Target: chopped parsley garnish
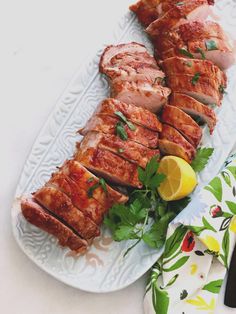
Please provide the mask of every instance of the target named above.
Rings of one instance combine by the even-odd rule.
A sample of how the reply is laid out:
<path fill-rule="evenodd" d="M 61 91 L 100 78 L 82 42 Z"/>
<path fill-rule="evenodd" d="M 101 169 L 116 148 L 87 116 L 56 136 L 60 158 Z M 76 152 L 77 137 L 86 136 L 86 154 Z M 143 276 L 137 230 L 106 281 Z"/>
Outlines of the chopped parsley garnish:
<path fill-rule="evenodd" d="M 181 6 L 184 5 L 184 2 L 180 2 L 176 3 L 177 6 Z"/>
<path fill-rule="evenodd" d="M 179 48 L 179 52 L 185 56 L 189 57 L 190 58 L 194 58 L 193 54 L 190 53 L 187 49 L 183 48 Z"/>
<path fill-rule="evenodd" d="M 124 151 L 124 149 L 120 148 L 119 147 L 117 151 L 119 152 L 117 153 L 123 153 Z"/>
<path fill-rule="evenodd" d="M 116 135 L 120 137 L 120 139 L 123 139 L 121 140 L 125 141 L 129 138 L 128 137 L 127 133 L 124 127 L 125 126 L 124 123 L 120 122 L 117 122 L 116 127 Z"/>
<path fill-rule="evenodd" d="M 94 181 L 94 177 L 90 177 L 87 181 L 89 183 Z"/>
<path fill-rule="evenodd" d="M 225 94 L 226 93 L 225 89 L 227 88 L 222 85 L 219 86 L 219 91 L 221 94 Z"/>
<path fill-rule="evenodd" d="M 107 188 L 105 180 L 102 178 L 100 178 L 99 181 L 89 188 L 87 192 L 88 197 L 91 198 L 93 197 L 93 193 L 98 187 L 102 187 L 102 188 L 106 194 L 107 192 Z"/>
<path fill-rule="evenodd" d="M 207 40 L 205 43 L 206 47 L 208 51 L 215 50 L 217 50 L 218 49 L 217 44 L 214 40 Z"/>
<path fill-rule="evenodd" d="M 195 51 L 200 53 L 203 60 L 207 59 L 206 58 L 204 51 L 200 48 L 199 47 L 196 49 L 197 50 Z"/>
<path fill-rule="evenodd" d="M 195 74 L 191 80 L 192 85 L 196 85 L 199 80 L 200 76 L 200 73 L 199 72 L 195 73 Z"/>
<path fill-rule="evenodd" d="M 127 126 L 128 126 L 130 130 L 135 131 L 136 129 L 135 125 L 131 122 L 127 120 L 127 119 L 123 113 L 119 111 L 117 111 L 116 110 L 115 115 L 118 116 L 123 123 L 127 124 Z"/>
<path fill-rule="evenodd" d="M 190 61 L 186 61 L 185 64 L 186 65 L 189 67 L 192 67 L 192 62 Z"/>

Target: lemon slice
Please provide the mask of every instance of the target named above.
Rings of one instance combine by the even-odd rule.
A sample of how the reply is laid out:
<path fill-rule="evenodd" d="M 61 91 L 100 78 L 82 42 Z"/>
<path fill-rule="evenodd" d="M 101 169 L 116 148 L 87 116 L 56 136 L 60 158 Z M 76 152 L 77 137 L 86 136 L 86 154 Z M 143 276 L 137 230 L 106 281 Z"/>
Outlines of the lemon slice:
<path fill-rule="evenodd" d="M 195 172 L 192 168 L 185 160 L 175 156 L 167 156 L 161 159 L 158 171 L 159 173 L 163 173 L 166 177 L 164 181 L 159 185 L 158 190 L 159 194 L 163 200 L 167 201 L 171 201 L 178 200 L 187 196 L 193 191 L 197 184 L 197 180 Z"/>

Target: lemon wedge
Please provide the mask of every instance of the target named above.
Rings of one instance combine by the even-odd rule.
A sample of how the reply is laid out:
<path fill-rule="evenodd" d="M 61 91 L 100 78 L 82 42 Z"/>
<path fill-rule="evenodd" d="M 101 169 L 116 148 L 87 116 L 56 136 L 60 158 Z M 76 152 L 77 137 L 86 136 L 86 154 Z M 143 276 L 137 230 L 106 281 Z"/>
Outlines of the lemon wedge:
<path fill-rule="evenodd" d="M 197 184 L 197 178 L 195 173 L 191 166 L 183 159 L 175 156 L 167 156 L 162 158 L 159 166 L 158 173 L 163 173 L 166 177 L 164 181 L 159 185 L 158 190 L 159 194 L 163 200 L 168 201 L 172 201 L 181 199 L 187 196 L 193 191 Z"/>

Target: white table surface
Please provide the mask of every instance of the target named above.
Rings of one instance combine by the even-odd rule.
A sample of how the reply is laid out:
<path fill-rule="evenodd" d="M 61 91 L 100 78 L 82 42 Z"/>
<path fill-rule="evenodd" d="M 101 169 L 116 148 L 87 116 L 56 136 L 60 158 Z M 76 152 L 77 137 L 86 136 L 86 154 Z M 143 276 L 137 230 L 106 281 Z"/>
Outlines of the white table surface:
<path fill-rule="evenodd" d="M 100 44 L 106 42 L 106 34 L 112 30 L 119 19 L 126 11 L 132 0 L 110 0 L 90 1 L 68 0 L 16 0 L 0 1 L 0 80 L 1 84 L 0 91 L 0 168 L 0 245 L 1 249 L 0 266 L 0 313 L 7 314 L 101 314 L 143 314 L 142 301 L 145 284 L 145 276 L 127 288 L 118 292 L 107 294 L 93 294 L 74 289 L 65 285 L 54 279 L 42 271 L 27 258 L 21 251 L 14 240 L 11 230 L 10 209 L 14 193 L 23 164 L 40 129 L 48 115 L 52 110 L 56 100 L 67 84 L 75 71 L 88 54 L 95 53 Z M 216 313 L 221 314 L 236 313 L 236 310 L 230 310 L 222 306 L 222 295 Z"/>

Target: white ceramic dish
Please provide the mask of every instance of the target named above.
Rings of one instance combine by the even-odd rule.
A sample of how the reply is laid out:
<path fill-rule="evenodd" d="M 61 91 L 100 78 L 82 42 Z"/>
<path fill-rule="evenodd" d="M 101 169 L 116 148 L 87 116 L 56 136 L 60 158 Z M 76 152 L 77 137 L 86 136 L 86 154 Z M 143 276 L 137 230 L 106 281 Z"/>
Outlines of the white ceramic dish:
<path fill-rule="evenodd" d="M 17 242 L 26 255 L 41 268 L 59 280 L 69 285 L 86 291 L 97 292 L 109 292 L 123 288 L 132 283 L 145 273 L 160 256 L 162 251 L 149 249 L 143 242 L 138 245 L 123 259 L 123 254 L 133 241 L 119 243 L 112 241 L 108 230 L 102 229 L 102 236 L 96 239 L 92 247 L 84 256 L 78 257 L 71 255 L 69 251 L 58 246 L 55 238 L 26 222 L 20 211 L 19 201 L 22 195 L 31 193 L 44 184 L 56 167 L 62 164 L 64 160 L 70 157 L 74 151 L 75 143 L 78 139 L 76 131 L 84 125 L 100 101 L 108 96 L 108 85 L 106 79 L 98 73 L 98 64 L 100 55 L 104 48 L 103 46 L 92 61 L 78 71 L 66 89 L 56 105 L 55 109 L 42 129 L 25 164 L 16 192 L 15 199 L 12 208 L 12 222 L 13 232 Z M 200 186 L 210 180 L 218 171 L 234 144 L 236 131 L 236 65 L 228 71 L 229 83 L 228 93 L 225 97 L 222 107 L 218 113 L 219 121 L 212 137 L 207 129 L 204 130 L 203 145 L 215 147 L 214 155 L 206 168 L 200 177 Z M 116 31 L 111 38 L 111 43 L 117 43 L 133 41 L 144 43 L 151 51 L 151 46 L 142 28 L 133 14 L 128 13 L 118 25 Z M 236 30 L 236 4 L 232 1 L 227 0 L 219 2 L 215 9 L 215 13 L 221 17 L 220 22 L 226 30 L 234 34 Z"/>

